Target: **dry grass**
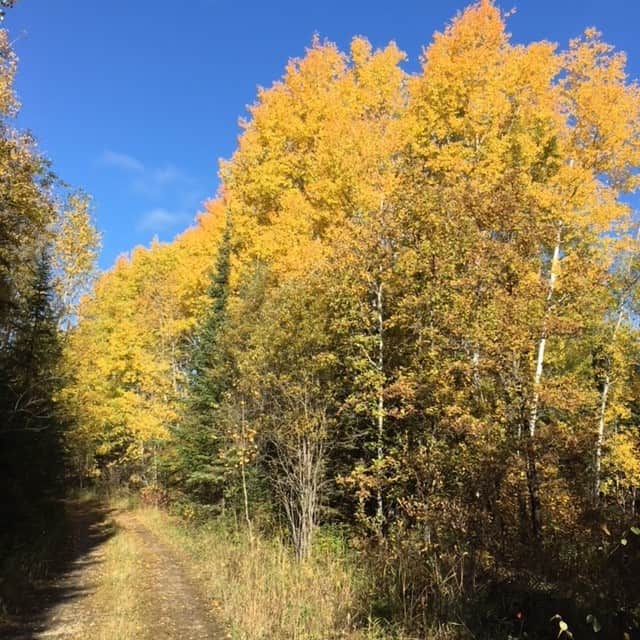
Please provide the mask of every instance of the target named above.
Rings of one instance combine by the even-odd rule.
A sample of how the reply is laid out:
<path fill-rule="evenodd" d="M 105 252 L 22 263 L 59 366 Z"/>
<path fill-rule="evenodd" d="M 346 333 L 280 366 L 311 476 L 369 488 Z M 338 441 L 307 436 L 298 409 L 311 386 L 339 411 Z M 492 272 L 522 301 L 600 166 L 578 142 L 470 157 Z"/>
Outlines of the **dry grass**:
<path fill-rule="evenodd" d="M 129 531 L 121 530 L 106 543 L 104 549 L 104 561 L 102 566 L 100 579 L 95 591 L 90 597 L 89 608 L 96 613 L 97 619 L 91 630 L 91 640 L 124 640 L 145 638 L 144 612 L 148 606 L 145 600 L 145 590 L 141 581 L 145 571 L 139 543 Z"/>
<path fill-rule="evenodd" d="M 366 640 L 400 637 L 383 630 L 379 624 L 370 622 L 359 629 L 357 623 L 367 618 L 358 608 L 358 601 L 363 585 L 347 553 L 336 544 L 318 545 L 309 561 L 298 564 L 289 548 L 280 541 L 256 536 L 253 541 L 244 533 L 227 528 L 218 523 L 197 526 L 185 524 L 161 511 L 149 509 L 137 512 L 137 517 L 164 542 L 182 554 L 186 554 L 193 573 L 213 602 L 219 617 L 227 626 L 230 637 L 236 640 L 329 640 L 333 639 Z"/>

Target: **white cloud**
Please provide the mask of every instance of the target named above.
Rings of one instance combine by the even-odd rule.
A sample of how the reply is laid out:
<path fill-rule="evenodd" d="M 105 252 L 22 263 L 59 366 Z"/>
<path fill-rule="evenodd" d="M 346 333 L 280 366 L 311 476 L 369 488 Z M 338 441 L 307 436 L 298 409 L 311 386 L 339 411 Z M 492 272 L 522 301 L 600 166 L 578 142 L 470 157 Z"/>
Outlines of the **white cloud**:
<path fill-rule="evenodd" d="M 172 165 L 169 165 L 163 168 L 157 169 L 153 172 L 153 179 L 160 185 L 166 185 L 180 181 L 188 181 L 188 180 L 181 171 Z"/>
<path fill-rule="evenodd" d="M 138 229 L 142 231 L 152 231 L 157 232 L 169 229 L 180 224 L 184 224 L 189 218 L 182 213 L 173 212 L 163 208 L 155 208 L 143 216 L 138 225 Z"/>
<path fill-rule="evenodd" d="M 146 166 L 136 158 L 128 154 L 106 149 L 98 160 L 101 165 L 124 171 L 128 176 L 128 185 L 132 192 L 151 200 L 164 200 L 168 197 L 177 196 L 185 201 L 183 207 L 189 205 L 192 198 L 188 197 L 194 190 L 201 191 L 197 181 L 179 168 L 172 164 L 168 164 L 158 167 Z"/>
<path fill-rule="evenodd" d="M 136 231 L 156 234 L 169 231 L 174 231 L 181 227 L 185 227 L 192 222 L 192 215 L 185 213 L 199 207 L 204 198 L 204 191 L 199 181 L 172 163 L 157 165 L 150 164 L 146 165 L 131 155 L 111 150 L 105 150 L 97 160 L 101 165 L 119 170 L 118 179 L 136 200 L 142 201 L 145 213 L 139 216 L 135 225 Z"/>
<path fill-rule="evenodd" d="M 125 170 L 131 172 L 144 172 L 144 165 L 135 158 L 127 154 L 117 152 L 110 150 L 105 150 L 99 161 L 104 165 Z"/>
<path fill-rule="evenodd" d="M 178 189 L 182 190 L 190 186 L 194 183 L 193 179 L 188 176 L 179 169 L 172 165 L 168 165 L 164 167 L 151 169 L 140 173 L 132 182 L 132 187 L 134 191 L 144 196 L 151 198 L 156 198 L 164 196 L 168 192 Z"/>

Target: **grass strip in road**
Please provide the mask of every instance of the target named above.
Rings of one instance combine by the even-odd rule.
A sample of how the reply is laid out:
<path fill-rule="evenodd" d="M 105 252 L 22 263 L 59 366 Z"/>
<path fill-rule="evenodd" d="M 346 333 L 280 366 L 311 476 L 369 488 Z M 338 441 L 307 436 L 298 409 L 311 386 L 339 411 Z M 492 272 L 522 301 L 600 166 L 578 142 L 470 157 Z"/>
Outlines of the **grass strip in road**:
<path fill-rule="evenodd" d="M 88 608 L 98 613 L 98 619 L 87 622 L 88 628 L 84 637 L 93 640 L 141 640 L 145 638 L 145 611 L 148 605 L 148 597 L 146 593 L 144 557 L 140 552 L 139 542 L 134 533 L 121 529 L 104 546 L 104 560 L 100 573 L 100 578 L 95 591 L 90 597 Z"/>

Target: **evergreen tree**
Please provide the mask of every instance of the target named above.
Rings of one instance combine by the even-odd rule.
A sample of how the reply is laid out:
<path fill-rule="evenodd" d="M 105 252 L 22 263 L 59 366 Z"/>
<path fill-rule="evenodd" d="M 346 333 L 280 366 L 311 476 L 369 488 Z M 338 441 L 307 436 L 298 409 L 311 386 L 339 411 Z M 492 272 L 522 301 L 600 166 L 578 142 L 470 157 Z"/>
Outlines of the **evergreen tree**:
<path fill-rule="evenodd" d="M 59 495 L 62 489 L 63 471 L 63 457 L 61 441 L 61 423 L 55 400 L 60 381 L 58 370 L 60 346 L 53 306 L 49 256 L 42 250 L 33 262 L 32 284 L 21 300 L 14 314 L 12 339 L 2 354 L 2 377 L 0 381 L 0 409 L 4 419 L 0 436 L 2 440 L 0 451 L 0 473 L 4 488 L 0 510 L 3 522 L 11 522 L 19 529 L 40 521 L 42 504 L 49 498 Z"/>
<path fill-rule="evenodd" d="M 222 497 L 224 475 L 224 465 L 219 455 L 222 437 L 220 409 L 225 392 L 229 387 L 232 376 L 233 361 L 229 351 L 224 345 L 224 333 L 227 316 L 231 244 L 231 229 L 229 219 L 219 248 L 215 267 L 212 272 L 209 293 L 211 303 L 194 336 L 188 360 L 188 388 L 183 404 L 182 418 L 174 433 L 177 442 L 179 475 L 179 482 L 192 497 L 208 505 L 217 501 Z"/>

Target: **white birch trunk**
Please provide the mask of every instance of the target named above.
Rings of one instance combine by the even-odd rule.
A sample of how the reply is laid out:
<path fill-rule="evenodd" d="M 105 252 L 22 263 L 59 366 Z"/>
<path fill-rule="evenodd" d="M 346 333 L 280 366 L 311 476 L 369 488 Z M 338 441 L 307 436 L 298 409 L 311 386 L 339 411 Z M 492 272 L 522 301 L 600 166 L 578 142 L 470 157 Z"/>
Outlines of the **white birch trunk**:
<path fill-rule="evenodd" d="M 546 301 L 546 306 L 542 332 L 538 345 L 538 349 L 535 374 L 534 375 L 533 395 L 529 421 L 529 435 L 532 440 L 535 437 L 539 407 L 539 403 L 540 395 L 539 390 L 543 374 L 547 335 L 547 327 L 548 317 L 557 279 L 557 273 L 560 255 L 561 237 L 561 228 L 558 228 L 557 236 L 553 254 L 548 284 L 548 291 Z"/>
<path fill-rule="evenodd" d="M 599 498 L 601 480 L 602 450 L 604 442 L 605 430 L 605 421 L 608 399 L 612 383 L 611 374 L 611 367 L 608 366 L 602 391 L 597 434 L 595 456 L 594 502 L 597 506 Z M 624 316 L 626 301 L 624 295 L 619 303 L 616 323 L 612 332 L 611 343 L 614 344 Z M 636 246 L 640 241 L 640 227 L 635 238 Z M 632 259 L 629 260 L 627 275 L 630 274 L 632 266 Z"/>

